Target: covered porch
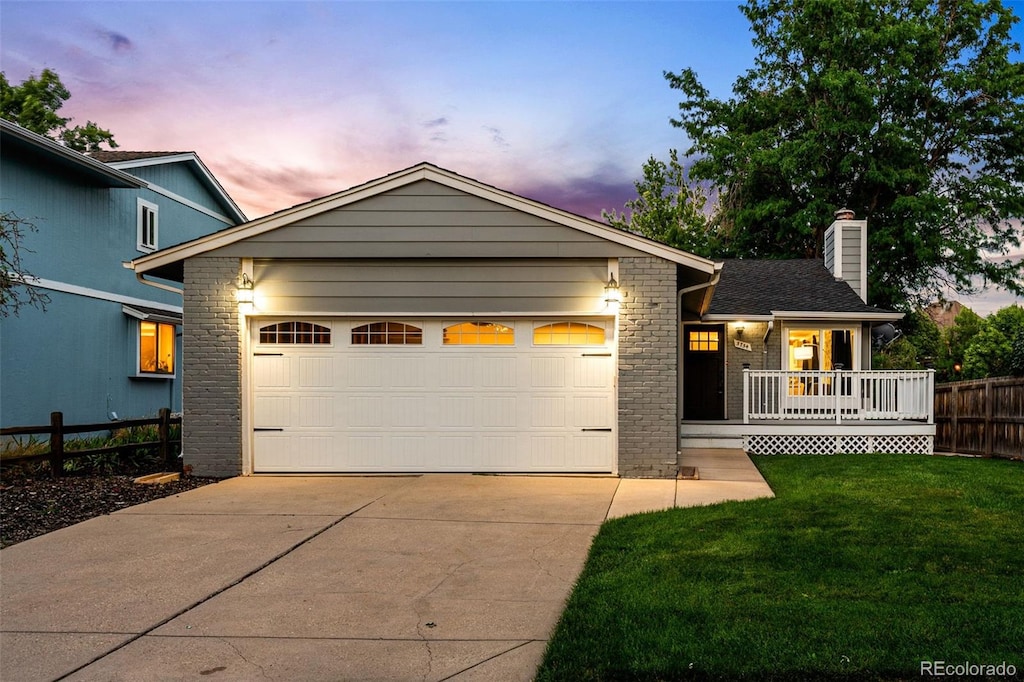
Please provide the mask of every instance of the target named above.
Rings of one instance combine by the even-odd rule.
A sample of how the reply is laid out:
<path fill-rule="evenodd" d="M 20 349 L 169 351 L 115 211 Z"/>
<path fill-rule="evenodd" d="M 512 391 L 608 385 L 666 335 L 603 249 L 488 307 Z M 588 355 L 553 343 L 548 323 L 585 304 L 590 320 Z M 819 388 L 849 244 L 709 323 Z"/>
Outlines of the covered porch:
<path fill-rule="evenodd" d="M 934 371 L 889 371 L 867 370 L 801 371 L 744 369 L 742 418 L 723 420 L 682 420 L 680 427 L 680 447 L 741 447 L 750 454 L 826 454 L 883 452 L 932 454 L 935 434 L 934 413 Z"/>

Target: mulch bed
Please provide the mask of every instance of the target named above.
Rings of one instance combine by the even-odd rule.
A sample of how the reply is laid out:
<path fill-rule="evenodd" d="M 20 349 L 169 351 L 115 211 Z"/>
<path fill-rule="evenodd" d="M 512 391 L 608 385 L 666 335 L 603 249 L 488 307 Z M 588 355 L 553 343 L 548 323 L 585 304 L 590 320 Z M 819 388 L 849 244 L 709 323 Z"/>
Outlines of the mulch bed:
<path fill-rule="evenodd" d="M 187 476 L 175 482 L 149 485 L 133 483 L 133 475 L 75 475 L 54 479 L 38 476 L 5 476 L 0 486 L 0 547 L 6 547 L 52 531 L 138 504 L 173 495 L 215 482 L 219 479 L 203 478 Z"/>

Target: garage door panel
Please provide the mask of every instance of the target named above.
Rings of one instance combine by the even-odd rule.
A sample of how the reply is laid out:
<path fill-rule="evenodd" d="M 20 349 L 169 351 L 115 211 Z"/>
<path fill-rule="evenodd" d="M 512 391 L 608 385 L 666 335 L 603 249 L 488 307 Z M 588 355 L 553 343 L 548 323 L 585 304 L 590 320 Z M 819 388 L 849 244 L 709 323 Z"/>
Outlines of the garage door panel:
<path fill-rule="evenodd" d="M 333 357 L 302 357 L 297 359 L 299 364 L 299 375 L 298 388 L 325 388 L 334 386 Z"/>
<path fill-rule="evenodd" d="M 577 427 L 600 428 L 609 426 L 608 421 L 612 401 L 609 397 L 602 395 L 592 395 L 588 396 L 572 396 L 569 400 L 571 405 L 569 425 Z"/>
<path fill-rule="evenodd" d="M 501 396 L 481 396 L 478 401 L 474 401 L 479 409 L 477 423 L 483 428 L 514 428 L 518 422 L 518 399 L 513 395 L 503 395 Z"/>
<path fill-rule="evenodd" d="M 387 368 L 387 358 L 377 355 L 365 355 L 358 353 L 346 359 L 346 381 L 344 385 L 357 388 L 379 388 L 384 386 Z"/>
<path fill-rule="evenodd" d="M 476 407 L 476 400 L 474 396 L 452 395 L 442 395 L 436 398 L 436 403 L 438 411 L 437 426 L 442 429 L 473 429 L 478 422 Z"/>
<path fill-rule="evenodd" d="M 301 427 L 310 428 L 334 428 L 336 424 L 335 419 L 335 400 L 333 395 L 322 395 L 320 396 L 303 396 L 298 399 L 298 423 Z"/>
<path fill-rule="evenodd" d="M 444 389 L 454 388 L 461 389 L 471 389 L 477 384 L 476 371 L 477 358 L 470 356 L 448 357 L 443 356 L 439 358 L 440 374 L 438 386 Z"/>
<path fill-rule="evenodd" d="M 346 407 L 347 425 L 353 428 L 369 428 L 378 429 L 385 426 L 385 410 L 386 396 L 363 395 L 355 394 L 344 399 Z"/>
<path fill-rule="evenodd" d="M 534 346 L 529 322 L 518 322 L 515 346 L 441 345 L 442 321 L 418 322 L 424 329 L 422 345 L 373 346 L 348 344 L 348 327 L 360 323 L 332 320 L 332 345 L 261 346 L 254 336 L 253 397 L 254 427 L 283 429 L 254 432 L 254 469 L 258 472 L 335 471 L 339 472 L 464 471 L 525 472 L 610 471 L 614 469 L 615 441 L 614 359 L 601 347 Z"/>
<path fill-rule="evenodd" d="M 258 356 L 254 359 L 253 384 L 255 389 L 287 388 L 291 386 L 292 378 L 292 365 L 291 358 L 280 356 Z"/>
<path fill-rule="evenodd" d="M 566 426 L 565 411 L 565 397 L 560 395 L 554 396 L 536 396 L 531 398 L 531 413 L 530 426 L 537 428 L 558 428 Z"/>
<path fill-rule="evenodd" d="M 291 395 L 260 395 L 254 399 L 254 424 L 258 428 L 288 427 L 292 425 L 292 403 L 294 399 Z"/>
<path fill-rule="evenodd" d="M 531 372 L 529 388 L 564 388 L 566 384 L 565 368 L 566 364 L 565 357 L 537 357 L 531 358 Z"/>

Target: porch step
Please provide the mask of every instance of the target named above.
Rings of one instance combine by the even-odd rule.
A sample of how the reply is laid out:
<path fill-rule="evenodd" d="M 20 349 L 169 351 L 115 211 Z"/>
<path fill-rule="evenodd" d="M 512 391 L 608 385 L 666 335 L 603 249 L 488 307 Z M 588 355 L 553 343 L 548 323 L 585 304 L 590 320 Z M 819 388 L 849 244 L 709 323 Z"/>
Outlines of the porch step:
<path fill-rule="evenodd" d="M 699 480 L 700 478 L 698 468 L 693 466 L 680 466 L 677 476 L 677 480 Z"/>

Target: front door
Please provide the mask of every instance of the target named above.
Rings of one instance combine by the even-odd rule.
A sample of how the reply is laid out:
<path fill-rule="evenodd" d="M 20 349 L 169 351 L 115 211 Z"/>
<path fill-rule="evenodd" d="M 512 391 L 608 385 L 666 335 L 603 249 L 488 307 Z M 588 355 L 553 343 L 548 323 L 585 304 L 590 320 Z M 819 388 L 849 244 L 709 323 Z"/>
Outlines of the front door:
<path fill-rule="evenodd" d="M 716 420 L 725 418 L 725 361 L 725 325 L 693 325 L 684 327 L 683 350 L 683 419 L 692 420 Z"/>

